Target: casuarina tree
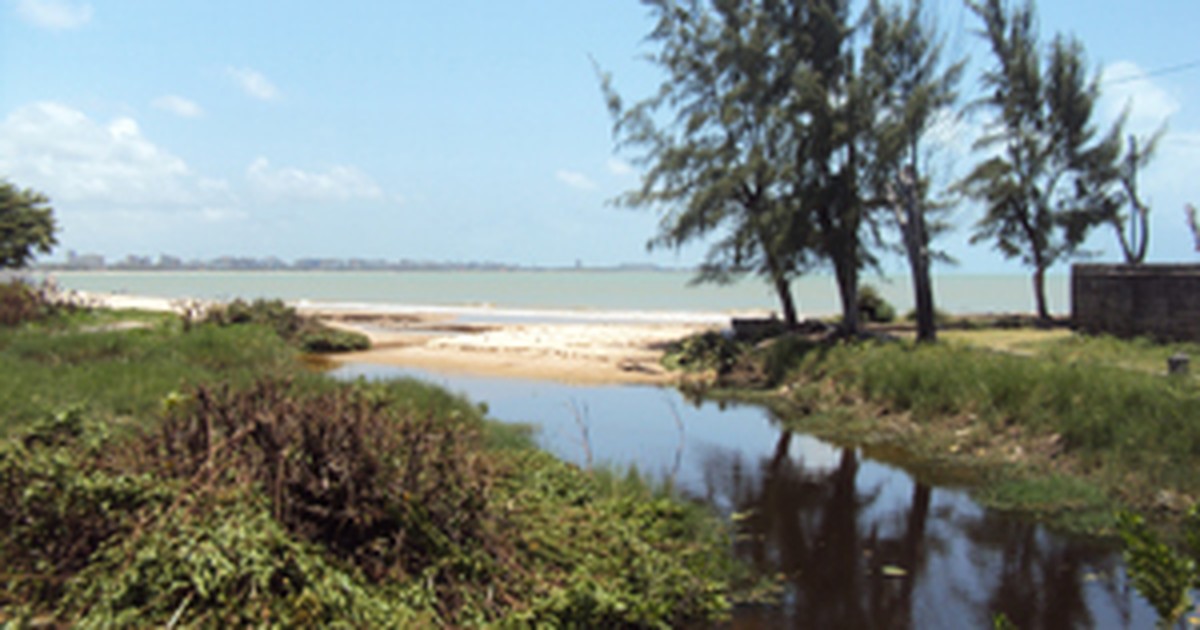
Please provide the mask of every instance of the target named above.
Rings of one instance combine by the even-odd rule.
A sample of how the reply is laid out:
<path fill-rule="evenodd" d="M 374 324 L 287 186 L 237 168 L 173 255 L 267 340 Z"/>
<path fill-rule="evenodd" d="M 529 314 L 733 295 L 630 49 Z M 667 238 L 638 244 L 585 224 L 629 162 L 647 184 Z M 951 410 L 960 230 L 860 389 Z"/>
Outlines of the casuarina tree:
<path fill-rule="evenodd" d="M 947 206 L 931 199 L 931 183 L 924 161 L 928 149 L 924 142 L 931 128 L 941 120 L 950 119 L 957 94 L 955 89 L 961 78 L 964 61 L 944 65 L 941 60 L 942 46 L 919 0 L 915 0 L 904 10 L 898 5 L 883 7 L 872 1 L 871 43 L 864 55 L 864 71 L 880 92 L 879 121 L 873 133 L 876 145 L 875 162 L 870 183 L 877 197 L 885 198 L 892 210 L 902 238 L 902 250 L 910 264 L 919 341 L 936 341 L 935 311 L 930 268 L 936 253 L 931 250 L 931 238 L 949 227 L 934 214 Z"/>
<path fill-rule="evenodd" d="M 812 233 L 799 217 L 786 192 L 792 168 L 787 124 L 781 102 L 790 87 L 791 69 L 764 14 L 769 3 L 728 1 L 720 2 L 645 0 L 657 22 L 649 38 L 659 48 L 651 59 L 668 74 L 657 93 L 631 105 L 624 103 L 606 74 L 601 79 L 620 147 L 640 151 L 634 162 L 645 169 L 640 187 L 618 198 L 618 205 L 653 208 L 661 213 L 660 233 L 648 243 L 650 247 L 675 247 L 716 236 L 696 280 L 723 282 L 751 272 L 764 278 L 775 289 L 787 325 L 795 326 L 797 315 L 790 282 L 806 268 Z"/>
<path fill-rule="evenodd" d="M 1081 43 L 1058 35 L 1043 54 L 1031 2 L 1011 8 L 1002 0 L 989 0 L 968 3 L 984 24 L 983 34 L 991 48 L 994 63 L 982 76 L 983 97 L 976 104 L 995 116 L 987 131 L 975 145 L 987 155 L 960 183 L 961 190 L 983 204 L 984 215 L 977 225 L 972 242 L 991 241 L 1005 257 L 1018 258 L 1033 270 L 1033 286 L 1038 318 L 1049 320 L 1045 288 L 1045 272 L 1057 263 L 1076 255 L 1091 228 L 1106 220 L 1105 208 L 1097 206 L 1088 188 L 1101 152 L 1110 151 L 1113 143 L 1120 141 L 1118 127 L 1098 140 L 1092 119 L 1094 105 L 1099 93 L 1097 78 L 1088 76 Z"/>

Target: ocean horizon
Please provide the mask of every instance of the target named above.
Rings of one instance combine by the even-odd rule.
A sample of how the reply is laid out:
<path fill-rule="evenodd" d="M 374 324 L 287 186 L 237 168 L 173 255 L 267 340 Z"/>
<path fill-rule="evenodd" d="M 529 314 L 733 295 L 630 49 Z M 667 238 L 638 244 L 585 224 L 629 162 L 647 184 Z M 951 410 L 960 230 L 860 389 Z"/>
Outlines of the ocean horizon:
<path fill-rule="evenodd" d="M 651 313 L 734 314 L 776 312 L 780 309 L 772 289 L 762 280 L 750 277 L 725 285 L 692 285 L 693 272 L 681 270 L 582 270 L 326 271 L 59 271 L 34 273 L 37 278 L 51 279 L 64 289 L 93 293 L 106 293 L 177 299 L 230 300 L 234 299 L 277 298 L 300 305 L 401 310 L 427 308 L 453 310 L 540 311 Z M 933 276 L 937 309 L 953 314 L 996 313 L 1026 313 L 1034 310 L 1031 280 L 1026 274 L 976 274 L 950 273 Z M 804 316 L 826 316 L 840 312 L 836 283 L 831 275 L 814 274 L 801 277 L 792 284 L 798 308 Z M 872 285 L 903 315 L 913 308 L 912 288 L 908 276 L 894 275 L 884 278 L 867 274 L 862 283 Z M 1047 297 L 1051 312 L 1061 314 L 1069 311 L 1069 278 L 1067 274 L 1047 275 Z"/>

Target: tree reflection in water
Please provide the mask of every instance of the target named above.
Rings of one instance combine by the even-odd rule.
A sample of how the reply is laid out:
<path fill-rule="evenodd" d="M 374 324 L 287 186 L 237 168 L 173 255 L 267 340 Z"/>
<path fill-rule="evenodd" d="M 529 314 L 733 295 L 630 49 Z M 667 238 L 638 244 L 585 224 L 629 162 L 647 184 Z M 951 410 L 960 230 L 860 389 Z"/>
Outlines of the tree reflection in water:
<path fill-rule="evenodd" d="M 412 376 L 426 378 L 488 404 L 493 416 L 506 421 L 539 423 L 541 444 L 562 457 L 583 464 L 578 422 L 569 405 L 585 406 L 590 412 L 590 449 L 599 461 L 662 473 L 682 492 L 696 496 L 720 512 L 741 514 L 736 550 L 763 574 L 785 575 L 781 605 L 737 610 L 732 625 L 743 628 L 990 628 L 995 614 L 1002 613 L 1021 629 L 1154 627 L 1155 612 L 1129 588 L 1116 551 L 1087 541 L 1055 535 L 1030 522 L 978 507 L 962 490 L 923 486 L 902 470 L 865 458 L 855 449 L 838 449 L 805 435 L 779 430 L 780 422 L 762 408 L 685 400 L 677 391 L 625 386 L 587 387 L 541 382 L 429 374 L 368 366 L 349 366 L 339 370 L 341 378 Z"/>
<path fill-rule="evenodd" d="M 772 452 L 753 461 L 734 450 L 711 448 L 705 453 L 705 496 L 714 505 L 730 505 L 740 515 L 735 550 L 763 574 L 784 576 L 785 586 L 780 607 L 746 608 L 735 615 L 735 627 L 875 628 L 988 627 L 1000 612 L 1022 629 L 1055 628 L 1130 627 L 1133 595 L 1112 578 L 1119 560 L 1111 549 L 1047 534 L 1040 526 L 999 513 L 979 509 L 960 492 L 936 490 L 922 483 L 896 484 L 896 480 L 876 474 L 864 479 L 864 463 L 856 449 L 841 449 L 832 466 L 810 464 L 792 432 L 782 431 Z M 1084 592 L 1088 583 L 1102 579 L 1109 587 Z M 1096 604 L 1097 592 L 1107 601 Z"/>

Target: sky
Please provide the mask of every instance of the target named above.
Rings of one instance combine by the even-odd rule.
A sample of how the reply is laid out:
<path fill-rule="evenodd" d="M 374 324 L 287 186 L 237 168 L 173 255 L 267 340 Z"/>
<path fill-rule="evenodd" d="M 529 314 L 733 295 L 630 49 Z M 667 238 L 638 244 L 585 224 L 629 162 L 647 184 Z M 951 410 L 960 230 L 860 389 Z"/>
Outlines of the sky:
<path fill-rule="evenodd" d="M 392 0 L 340 2 L 289 0 L 0 0 L 0 178 L 47 193 L 61 227 L 57 260 L 67 252 L 205 258 L 220 256 L 348 257 L 445 261 L 491 261 L 523 265 L 697 264 L 706 249 L 703 243 L 677 251 L 646 251 L 659 219 L 652 212 L 616 208 L 608 201 L 639 183 L 629 155 L 617 152 L 592 59 L 611 75 L 626 99 L 646 97 L 662 80 L 661 70 L 644 60 L 651 18 L 636 0 Z M 1166 121 L 1169 130 L 1140 184 L 1152 209 L 1150 260 L 1200 262 L 1185 221 L 1184 203 L 1200 203 L 1200 45 L 1195 44 L 1200 4 L 1194 0 L 1046 0 L 1037 7 L 1044 40 L 1059 31 L 1080 37 L 1103 83 L 1102 122 L 1130 107 L 1130 131 L 1147 135 Z M 986 246 L 966 244 L 979 210 L 964 202 L 950 218 L 959 228 L 940 243 L 959 263 L 954 271 L 991 273 L 1021 270 Z M 950 53 L 981 67 L 989 61 L 973 15 L 953 0 L 934 0 Z M 969 147 L 982 122 L 956 119 L 935 130 L 936 164 L 945 182 L 975 158 Z M 1112 230 L 1100 228 L 1088 242 L 1098 261 L 1118 261 L 1119 250 Z M 900 261 L 888 258 L 884 268 L 902 270 Z"/>

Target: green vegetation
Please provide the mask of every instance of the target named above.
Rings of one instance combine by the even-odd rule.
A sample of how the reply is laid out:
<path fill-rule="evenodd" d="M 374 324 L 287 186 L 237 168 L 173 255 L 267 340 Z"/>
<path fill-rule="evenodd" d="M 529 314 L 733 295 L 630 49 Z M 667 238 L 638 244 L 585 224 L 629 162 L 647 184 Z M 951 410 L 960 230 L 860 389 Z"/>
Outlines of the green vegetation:
<path fill-rule="evenodd" d="M 1130 357 L 1166 352 L 1141 343 L 1070 336 L 1034 346 L 1040 350 L 1021 355 L 958 344 L 920 345 L 899 342 L 846 344 L 789 336 L 753 347 L 742 347 L 710 384 L 719 392 L 752 395 L 778 408 L 782 416 L 807 430 L 840 440 L 900 446 L 908 465 L 944 473 L 954 469 L 980 485 L 978 496 L 992 506 L 1035 512 L 1071 528 L 1110 532 L 1112 527 L 1111 509 L 1114 505 L 1173 510 L 1177 518 L 1192 497 L 1200 496 L 1200 424 L 1200 390 L 1193 379 L 1166 378 L 1161 372 L 1134 369 L 1111 362 L 1117 347 L 1131 348 Z"/>
<path fill-rule="evenodd" d="M 1127 512 L 1119 514 L 1119 529 L 1125 548 L 1124 554 L 1131 580 L 1136 588 L 1151 604 L 1159 615 L 1160 627 L 1172 627 L 1193 606 L 1189 592 L 1200 588 L 1200 506 L 1194 506 L 1188 513 L 1184 522 L 1184 549 L 1177 549 L 1167 544 L 1148 527 L 1143 517 Z"/>
<path fill-rule="evenodd" d="M 319 353 L 345 352 L 367 350 L 370 346 L 370 339 L 360 333 L 332 328 L 313 318 L 303 316 L 280 300 L 257 299 L 249 303 L 239 299 L 224 305 L 209 309 L 205 314 L 204 321 L 222 326 L 253 324 L 269 327 L 281 338 L 296 345 L 306 352 Z"/>
<path fill-rule="evenodd" d="M 868 232 L 881 226 L 886 194 L 906 171 L 908 193 L 901 224 L 918 214 L 921 224 L 903 228 L 915 252 L 929 245 L 924 220 L 930 183 L 916 168 L 922 138 L 953 102 L 961 64 L 942 69 L 939 47 L 918 4 L 906 11 L 874 1 L 852 11 L 850 1 L 798 2 L 688 2 L 652 0 L 647 2 L 656 24 L 648 39 L 658 47 L 651 59 L 667 76 L 653 96 L 626 106 L 608 76 L 601 77 L 619 145 L 641 151 L 638 159 L 647 166 L 640 186 L 617 200 L 622 205 L 650 208 L 664 214 L 652 246 L 677 247 L 720 231 L 697 280 L 718 282 L 749 273 L 763 277 L 777 293 L 786 326 L 798 324 L 789 282 L 816 264 L 829 264 L 837 279 L 845 328 L 852 334 L 859 331 L 857 296 L 860 269 L 876 260 Z M 916 258 L 917 285 L 928 286 L 928 255 Z"/>
<path fill-rule="evenodd" d="M 977 103 L 994 113 L 994 130 L 975 143 L 986 156 L 959 185 L 964 193 L 985 205 L 986 213 L 977 226 L 971 241 L 990 241 L 1005 257 L 1018 258 L 1033 271 L 1037 313 L 1042 320 L 1049 320 L 1045 292 L 1045 270 L 1075 254 L 1093 227 L 1105 223 L 1121 224 L 1121 208 L 1128 201 L 1140 206 L 1136 193 L 1136 169 L 1149 159 L 1151 151 L 1139 151 L 1132 141 L 1127 157 L 1121 157 L 1123 116 L 1098 138 L 1093 109 L 1100 96 L 1098 75 L 1089 76 L 1082 43 L 1071 37 L 1056 34 L 1043 57 L 1032 1 L 1013 6 L 1002 0 L 981 0 L 967 3 L 983 22 L 983 34 L 993 53 L 994 65 L 981 75 L 982 98 Z M 1124 236 L 1120 239 L 1127 255 L 1133 255 Z"/>
<path fill-rule="evenodd" d="M 863 321 L 873 323 L 890 323 L 896 319 L 896 312 L 894 306 L 885 300 L 875 287 L 871 285 L 863 285 L 860 289 L 858 296 L 858 310 Z"/>
<path fill-rule="evenodd" d="M 479 625 L 626 626 L 664 627 L 718 618 L 727 611 L 735 569 L 728 555 L 728 534 L 702 509 L 677 502 L 633 476 L 587 473 L 532 448 L 520 428 L 500 427 L 484 420 L 482 409 L 436 388 L 412 381 L 338 383 L 300 369 L 296 352 L 264 323 L 183 325 L 172 316 L 142 316 L 135 329 L 113 330 L 114 314 L 80 311 L 0 330 L 0 428 L 6 434 L 0 452 L 0 623 L 105 626 L 137 625 L 402 627 Z"/>
<path fill-rule="evenodd" d="M 57 227 L 47 196 L 31 189 L 22 189 L 5 180 L 0 180 L 0 268 L 23 268 L 39 253 L 49 253 L 57 242 L 55 235 Z"/>

